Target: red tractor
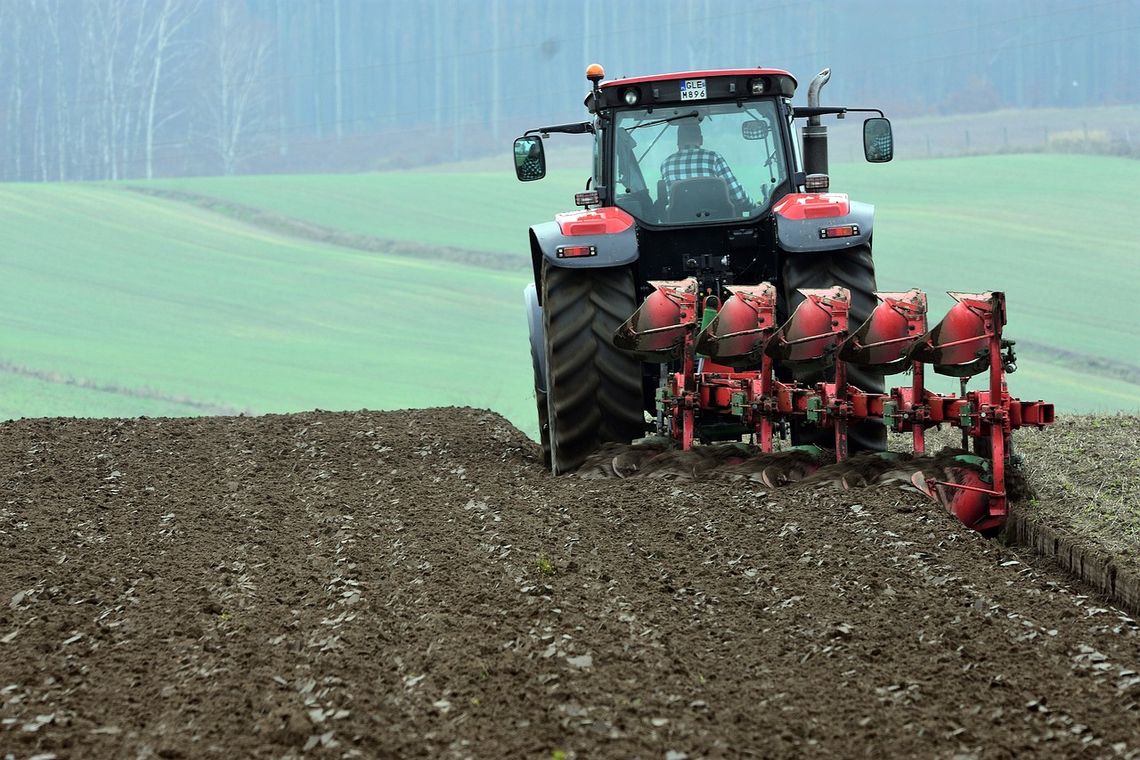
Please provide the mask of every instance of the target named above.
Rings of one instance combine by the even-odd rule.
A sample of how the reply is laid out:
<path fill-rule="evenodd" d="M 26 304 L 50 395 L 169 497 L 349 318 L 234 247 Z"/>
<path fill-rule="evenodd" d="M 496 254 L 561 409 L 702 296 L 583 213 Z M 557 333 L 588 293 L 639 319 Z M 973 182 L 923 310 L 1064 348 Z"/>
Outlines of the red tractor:
<path fill-rule="evenodd" d="M 525 290 L 542 448 L 555 475 L 573 471 L 603 443 L 639 440 L 650 428 L 681 446 L 752 436 L 769 452 L 774 434 L 799 445 L 832 447 L 838 460 L 858 451 L 884 451 L 887 429 L 914 433 L 916 450 L 922 452 L 922 430 L 943 421 L 960 427 L 978 454 L 995 458 L 996 478 L 959 478 L 956 484 L 931 478 L 925 490 L 977 495 L 962 519 L 989 528 L 1006 514 L 1001 470 L 1013 426 L 1051 422 L 1052 405 L 1023 405 L 1005 392 L 1004 372 L 1012 369 L 1012 344 L 1001 339 L 1005 300 L 1000 292 L 961 296 L 956 320 L 926 332 L 925 293 L 877 294 L 872 256 L 873 207 L 828 191 L 827 130 L 820 117 L 863 112 L 864 157 L 875 164 L 893 159 L 892 126 L 878 109 L 820 106 L 819 93 L 831 74 L 826 68 L 810 84 L 806 107 L 791 104 L 797 82 L 787 71 L 766 68 L 698 71 L 604 81 L 601 65 L 588 66 L 590 120 L 531 129 L 513 143 L 516 173 L 521 181 L 540 180 L 546 172 L 543 138 L 555 133 L 593 135 L 593 174 L 575 202 L 584 209 L 529 228 L 534 283 Z M 962 376 L 990 370 L 990 390 L 960 397 L 929 393 L 921 385 L 922 361 L 934 362 L 936 371 Z M 912 387 L 884 391 L 884 373 L 914 369 Z M 796 138 L 795 119 L 804 119 L 802 146 Z"/>

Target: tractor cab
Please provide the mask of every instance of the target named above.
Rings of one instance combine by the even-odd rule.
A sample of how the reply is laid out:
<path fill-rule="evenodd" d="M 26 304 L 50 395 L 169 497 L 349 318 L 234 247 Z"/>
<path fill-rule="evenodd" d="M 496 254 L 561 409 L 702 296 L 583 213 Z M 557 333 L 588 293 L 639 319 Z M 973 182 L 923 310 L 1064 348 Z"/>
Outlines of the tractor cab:
<path fill-rule="evenodd" d="M 554 133 L 591 133 L 595 140 L 592 191 L 578 194 L 578 204 L 620 208 L 643 226 L 740 225 L 763 218 L 781 197 L 801 189 L 826 189 L 826 177 L 813 177 L 810 185 L 802 166 L 793 125 L 793 117 L 841 114 L 848 109 L 795 109 L 790 102 L 797 84 L 790 73 L 775 69 L 714 70 L 622 79 L 601 83 L 604 72 L 595 63 L 586 72 L 594 87 L 586 99 L 587 109 L 596 116 L 594 121 L 550 126 L 529 131 L 515 142 L 516 174 L 522 182 L 545 177 L 545 160 L 541 138 Z M 868 119 L 864 139 L 870 161 L 890 160 L 890 126 L 886 119 Z M 810 167 L 813 172 L 826 174 L 826 147 L 824 143 L 823 166 Z M 811 140 L 811 124 L 805 139 Z"/>
<path fill-rule="evenodd" d="M 789 123 L 789 102 L 796 81 L 786 72 L 762 69 L 710 71 L 613 81 L 599 86 L 590 99 L 604 128 L 599 136 L 599 154 L 605 157 L 597 183 L 608 189 L 607 200 L 644 224 L 676 226 L 748 221 L 761 217 L 776 197 L 790 191 L 790 168 L 795 166 Z"/>
<path fill-rule="evenodd" d="M 676 105 L 665 108 L 621 110 L 613 113 L 612 152 L 607 150 L 609 200 L 645 224 L 689 225 L 744 220 L 759 217 L 771 204 L 774 195 L 787 193 L 790 161 L 780 137 L 780 121 L 776 101 L 769 99 L 740 103 L 704 103 L 697 105 Z"/>

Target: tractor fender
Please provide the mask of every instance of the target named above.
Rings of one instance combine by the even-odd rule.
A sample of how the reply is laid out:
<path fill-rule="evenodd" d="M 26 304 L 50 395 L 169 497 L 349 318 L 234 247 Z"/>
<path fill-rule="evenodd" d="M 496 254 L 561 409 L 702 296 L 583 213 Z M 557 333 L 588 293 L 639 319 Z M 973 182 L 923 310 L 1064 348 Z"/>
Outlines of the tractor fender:
<path fill-rule="evenodd" d="M 539 283 L 543 258 L 555 267 L 592 269 L 625 266 L 638 259 L 637 237 L 633 217 L 618 207 L 603 207 L 592 210 L 557 214 L 553 221 L 538 224 L 530 227 L 530 241 L 534 281 Z"/>
<path fill-rule="evenodd" d="M 779 246 L 782 250 L 793 253 L 806 253 L 841 250 L 867 244 L 873 235 L 874 205 L 849 200 L 847 194 L 833 193 L 793 193 L 783 197 L 772 209 L 776 217 L 777 237 Z M 828 237 L 829 228 L 841 228 L 832 232 L 844 235 Z"/>
<path fill-rule="evenodd" d="M 526 307 L 530 346 L 534 369 L 536 390 L 543 393 L 547 392 L 547 380 L 545 344 L 543 317 L 536 286 L 532 283 L 527 285 L 524 291 L 524 299 Z"/>

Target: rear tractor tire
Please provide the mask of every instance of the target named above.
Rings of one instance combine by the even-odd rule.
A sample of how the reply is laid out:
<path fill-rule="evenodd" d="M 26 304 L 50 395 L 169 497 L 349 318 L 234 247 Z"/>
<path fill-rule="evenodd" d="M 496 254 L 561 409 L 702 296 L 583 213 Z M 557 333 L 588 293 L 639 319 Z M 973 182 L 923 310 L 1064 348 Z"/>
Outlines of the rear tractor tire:
<path fill-rule="evenodd" d="M 604 269 L 562 269 L 543 262 L 542 278 L 542 306 L 547 378 L 547 427 L 552 472 L 557 475 L 573 471 L 604 442 L 628 442 L 644 434 L 641 362 L 612 345 L 613 332 L 634 312 L 636 295 L 632 273 L 628 267 Z"/>

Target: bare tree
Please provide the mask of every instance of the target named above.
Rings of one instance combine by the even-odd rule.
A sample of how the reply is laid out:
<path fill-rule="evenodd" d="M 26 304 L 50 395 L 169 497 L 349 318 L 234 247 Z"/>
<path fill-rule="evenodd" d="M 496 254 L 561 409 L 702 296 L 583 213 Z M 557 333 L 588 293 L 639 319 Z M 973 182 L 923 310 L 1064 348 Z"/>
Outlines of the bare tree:
<path fill-rule="evenodd" d="M 176 109 L 163 114 L 162 123 L 158 121 L 159 94 L 161 90 L 164 63 L 173 55 L 174 43 L 179 33 L 196 13 L 200 0 L 164 0 L 155 23 L 154 46 L 149 82 L 149 91 L 146 101 L 145 128 L 145 176 L 149 179 L 154 176 L 154 141 L 156 129 L 181 114 L 182 109 Z"/>
<path fill-rule="evenodd" d="M 101 149 L 103 177 L 114 180 L 119 178 L 119 149 L 121 117 L 119 98 L 119 90 L 122 85 L 118 63 L 128 5 L 128 0 L 91 0 L 83 5 L 88 45 L 87 52 L 98 81 L 99 92 L 98 107 L 95 113 L 96 128 Z"/>
<path fill-rule="evenodd" d="M 249 134 L 257 129 L 267 99 L 263 73 L 272 49 L 271 37 L 267 29 L 248 16 L 242 3 L 237 0 L 218 0 L 208 58 L 210 69 L 205 100 L 211 123 L 210 137 L 214 144 L 225 174 L 233 174 L 236 170 L 243 144 Z"/>
<path fill-rule="evenodd" d="M 54 151 L 56 178 L 61 181 L 66 180 L 69 174 L 70 115 L 71 111 L 66 85 L 63 43 L 62 38 L 60 4 L 58 0 L 53 1 L 49 0 L 45 5 L 44 19 L 53 59 L 54 83 L 54 114 L 55 118 Z"/>
<path fill-rule="evenodd" d="M 341 0 L 333 0 L 333 41 L 334 79 L 334 129 L 337 142 L 343 140 L 343 69 L 341 35 Z"/>
<path fill-rule="evenodd" d="M 19 180 L 23 178 L 22 164 L 23 148 L 24 57 L 23 40 L 25 31 L 21 16 L 16 10 L 6 3 L 5 10 L 7 17 L 0 29 L 4 30 L 7 40 L 8 59 L 3 64 L 10 69 L 7 73 L 10 83 L 6 99 L 6 144 L 12 157 L 11 166 L 12 175 Z"/>

